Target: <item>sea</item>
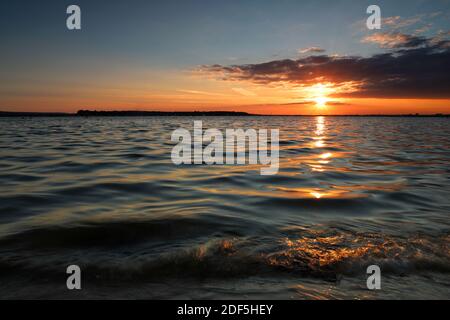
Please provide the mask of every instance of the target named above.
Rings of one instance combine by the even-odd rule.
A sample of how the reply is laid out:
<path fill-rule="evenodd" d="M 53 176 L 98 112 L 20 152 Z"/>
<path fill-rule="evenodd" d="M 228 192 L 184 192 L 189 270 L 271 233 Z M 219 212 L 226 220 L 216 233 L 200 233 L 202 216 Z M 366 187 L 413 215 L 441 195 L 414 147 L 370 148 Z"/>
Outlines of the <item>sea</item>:
<path fill-rule="evenodd" d="M 74 117 L 22 117 L 0 118 L 0 299 L 355 299 L 450 299 L 450 119 L 443 117 L 224 116 Z M 171 159 L 173 131 L 179 128 L 192 129 L 195 120 L 202 120 L 204 129 L 213 128 L 223 130 L 230 128 L 279 129 L 279 172 L 274 175 L 261 175 L 260 165 L 175 165 Z M 67 267 L 77 265 L 81 271 L 81 290 L 69 290 Z M 381 289 L 368 289 L 368 266 L 379 266 Z"/>

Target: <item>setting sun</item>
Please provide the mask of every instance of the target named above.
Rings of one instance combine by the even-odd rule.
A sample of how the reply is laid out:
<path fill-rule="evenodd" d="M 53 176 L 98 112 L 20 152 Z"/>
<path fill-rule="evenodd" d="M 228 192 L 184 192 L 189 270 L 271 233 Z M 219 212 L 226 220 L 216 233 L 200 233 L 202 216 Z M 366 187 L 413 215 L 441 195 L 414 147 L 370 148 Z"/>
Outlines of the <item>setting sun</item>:
<path fill-rule="evenodd" d="M 315 103 L 315 107 L 320 108 L 325 108 L 327 104 L 330 100 L 328 97 L 328 95 L 336 91 L 333 89 L 332 84 L 328 84 L 318 83 L 307 89 L 308 94 L 311 98 L 310 97 L 312 103 Z"/>
<path fill-rule="evenodd" d="M 323 96 L 319 97 L 318 97 L 314 99 L 315 103 L 316 103 L 316 107 L 321 108 L 325 107 L 327 102 L 328 102 L 328 98 L 327 98 Z"/>

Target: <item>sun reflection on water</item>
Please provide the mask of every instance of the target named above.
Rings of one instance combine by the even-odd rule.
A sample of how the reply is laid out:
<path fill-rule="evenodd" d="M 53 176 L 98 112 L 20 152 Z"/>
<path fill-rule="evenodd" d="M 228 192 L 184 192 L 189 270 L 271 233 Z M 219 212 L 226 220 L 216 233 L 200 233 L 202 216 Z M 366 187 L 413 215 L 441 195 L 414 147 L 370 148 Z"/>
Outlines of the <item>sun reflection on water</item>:
<path fill-rule="evenodd" d="M 318 116 L 316 119 L 316 128 L 315 135 L 318 136 L 322 136 L 324 134 L 325 128 L 325 118 L 322 116 Z"/>
<path fill-rule="evenodd" d="M 324 153 L 320 155 L 319 158 L 323 159 L 327 159 L 332 157 L 334 155 L 331 153 Z"/>

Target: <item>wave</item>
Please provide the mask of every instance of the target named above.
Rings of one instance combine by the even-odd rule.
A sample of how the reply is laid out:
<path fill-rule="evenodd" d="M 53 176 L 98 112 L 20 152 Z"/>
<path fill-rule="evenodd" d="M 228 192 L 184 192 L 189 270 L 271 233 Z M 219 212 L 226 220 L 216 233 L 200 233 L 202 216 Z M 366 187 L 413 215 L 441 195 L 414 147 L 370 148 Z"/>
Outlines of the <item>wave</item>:
<path fill-rule="evenodd" d="M 93 247 L 126 246 L 136 243 L 154 241 L 168 241 L 176 239 L 188 239 L 216 234 L 225 235 L 241 235 L 250 231 L 248 223 L 235 218 L 220 217 L 220 221 L 215 215 L 202 215 L 197 217 L 178 217 L 147 220 L 140 220 L 126 221 L 122 220 L 112 221 L 77 223 L 72 225 L 41 227 L 11 234 L 0 239 L 0 247 L 12 247 L 26 249 L 71 248 Z M 251 228 L 256 229 L 258 225 L 254 224 Z"/>
<path fill-rule="evenodd" d="M 439 236 L 417 235 L 406 238 L 390 236 L 378 233 L 362 234 L 343 230 L 321 229 L 279 230 L 278 234 L 264 234 L 258 233 L 253 236 L 226 235 L 223 224 L 219 227 L 222 232 L 214 232 L 215 223 L 205 224 L 198 221 L 181 219 L 170 222 L 156 222 L 144 224 L 110 224 L 54 230 L 36 230 L 3 239 L 0 244 L 3 249 L 8 242 L 10 250 L 1 250 L 0 267 L 3 275 L 25 274 L 42 275 L 48 278 L 61 277 L 61 272 L 70 264 L 80 265 L 86 278 L 92 281 L 103 280 L 159 280 L 165 278 L 239 278 L 253 276 L 281 277 L 286 276 L 311 277 L 331 281 L 338 281 L 343 277 L 351 277 L 365 274 L 367 266 L 374 264 L 379 265 L 383 274 L 406 276 L 410 274 L 450 273 L 450 234 L 444 234 Z"/>

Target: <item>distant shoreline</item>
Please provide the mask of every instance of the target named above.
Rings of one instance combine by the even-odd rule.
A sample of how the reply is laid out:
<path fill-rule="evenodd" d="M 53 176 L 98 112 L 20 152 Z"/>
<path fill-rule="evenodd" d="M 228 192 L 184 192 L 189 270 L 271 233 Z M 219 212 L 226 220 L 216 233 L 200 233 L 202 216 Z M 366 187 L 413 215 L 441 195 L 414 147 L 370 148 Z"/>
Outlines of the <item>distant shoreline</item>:
<path fill-rule="evenodd" d="M 48 112 L 18 112 L 0 111 L 0 117 L 84 117 L 150 117 L 173 116 L 250 116 L 273 117 L 278 117 L 282 116 L 287 117 L 315 117 L 319 116 L 336 117 L 450 117 L 450 114 L 391 114 L 379 114 L 357 115 L 299 115 L 282 115 L 251 114 L 246 112 L 224 111 L 200 111 L 186 112 L 146 111 L 101 111 L 81 110 L 76 113 Z"/>

